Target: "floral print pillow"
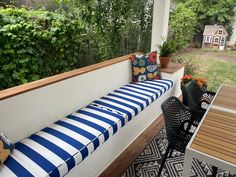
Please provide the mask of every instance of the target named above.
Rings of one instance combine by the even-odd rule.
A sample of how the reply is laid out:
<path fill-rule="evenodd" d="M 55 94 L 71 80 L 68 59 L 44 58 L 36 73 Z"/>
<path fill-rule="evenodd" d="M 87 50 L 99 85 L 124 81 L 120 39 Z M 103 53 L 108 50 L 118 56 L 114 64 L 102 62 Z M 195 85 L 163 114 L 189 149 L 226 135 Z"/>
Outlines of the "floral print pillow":
<path fill-rule="evenodd" d="M 3 163 L 11 153 L 12 152 L 14 148 L 14 144 L 12 144 L 8 138 L 2 133 L 0 131 L 0 167 Z"/>
<path fill-rule="evenodd" d="M 133 82 L 138 82 L 148 80 L 156 79 L 160 79 L 160 73 L 157 64 L 157 53 L 155 52 L 151 52 L 151 53 L 144 55 L 131 55 L 130 60 L 131 58 L 133 73 L 133 79 L 132 77 Z"/>

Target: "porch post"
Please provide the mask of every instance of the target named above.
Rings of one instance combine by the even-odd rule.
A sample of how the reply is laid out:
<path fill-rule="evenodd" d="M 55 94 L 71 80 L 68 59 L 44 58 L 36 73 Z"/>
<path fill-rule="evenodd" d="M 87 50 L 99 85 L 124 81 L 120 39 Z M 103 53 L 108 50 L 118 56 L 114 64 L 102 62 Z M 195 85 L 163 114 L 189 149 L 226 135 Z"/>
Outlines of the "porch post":
<path fill-rule="evenodd" d="M 151 47 L 151 51 L 159 51 L 158 49 L 158 45 L 162 44 L 162 40 L 161 37 L 163 36 L 167 36 L 168 30 L 169 17 L 170 5 L 170 1 L 172 0 L 154 0 L 153 16 L 152 31 Z"/>

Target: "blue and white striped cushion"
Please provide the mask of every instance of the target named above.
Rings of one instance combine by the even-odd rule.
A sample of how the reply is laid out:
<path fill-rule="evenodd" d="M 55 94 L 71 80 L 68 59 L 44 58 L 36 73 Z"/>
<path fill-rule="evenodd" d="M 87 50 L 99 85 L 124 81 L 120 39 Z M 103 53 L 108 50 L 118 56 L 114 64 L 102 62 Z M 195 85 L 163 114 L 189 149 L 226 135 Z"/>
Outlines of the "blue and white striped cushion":
<path fill-rule="evenodd" d="M 98 147 L 108 139 L 136 115 L 173 86 L 173 82 L 169 80 L 153 80 L 136 83 L 128 84 L 101 98 L 93 102 L 88 106 L 73 113 L 38 132 L 23 140 L 17 143 L 13 152 L 5 162 L 3 166 L 0 170 L 0 176 L 8 177 L 9 176 L 20 176 L 24 177 L 33 176 L 51 176 L 56 177 L 63 176 L 69 172 L 74 166 L 78 164 Z"/>

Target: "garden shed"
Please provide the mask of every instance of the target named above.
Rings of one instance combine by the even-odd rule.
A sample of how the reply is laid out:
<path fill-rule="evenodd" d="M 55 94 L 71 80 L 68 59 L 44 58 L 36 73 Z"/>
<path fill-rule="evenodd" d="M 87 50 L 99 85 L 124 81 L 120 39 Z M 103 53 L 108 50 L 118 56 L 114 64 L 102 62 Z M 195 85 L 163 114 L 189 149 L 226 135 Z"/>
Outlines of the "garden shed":
<path fill-rule="evenodd" d="M 206 25 L 204 30 L 203 35 L 202 48 L 204 48 L 212 50 L 224 50 L 226 41 L 226 36 L 227 38 L 228 34 L 224 27 L 225 26 L 214 24 L 216 25 Z"/>

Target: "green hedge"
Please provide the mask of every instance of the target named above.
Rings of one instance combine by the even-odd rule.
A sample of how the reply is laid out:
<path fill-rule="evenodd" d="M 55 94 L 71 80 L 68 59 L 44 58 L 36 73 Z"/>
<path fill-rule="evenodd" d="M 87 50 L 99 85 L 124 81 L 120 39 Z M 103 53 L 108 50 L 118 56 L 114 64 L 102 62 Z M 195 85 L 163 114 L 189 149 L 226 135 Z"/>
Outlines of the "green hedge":
<path fill-rule="evenodd" d="M 95 1 L 85 1 L 77 2 L 71 6 L 69 0 L 67 5 L 57 9 L 53 12 L 45 10 L 30 10 L 14 8 L 0 9 L 0 90 L 46 77 L 105 60 L 137 51 L 143 51 L 144 53 L 150 51 L 151 38 L 152 12 L 152 3 L 146 0 L 142 4 L 137 0 L 121 1 L 117 0 L 107 1 Z"/>
<path fill-rule="evenodd" d="M 7 9 L 0 9 L 0 89 L 2 89 L 10 87 L 49 76 L 70 70 L 74 68 L 78 65 L 78 61 L 81 45 L 81 36 L 84 32 L 84 26 L 78 16 L 68 13 L 67 14 L 44 11 L 28 11 L 24 9 L 15 9 L 9 8 Z"/>

